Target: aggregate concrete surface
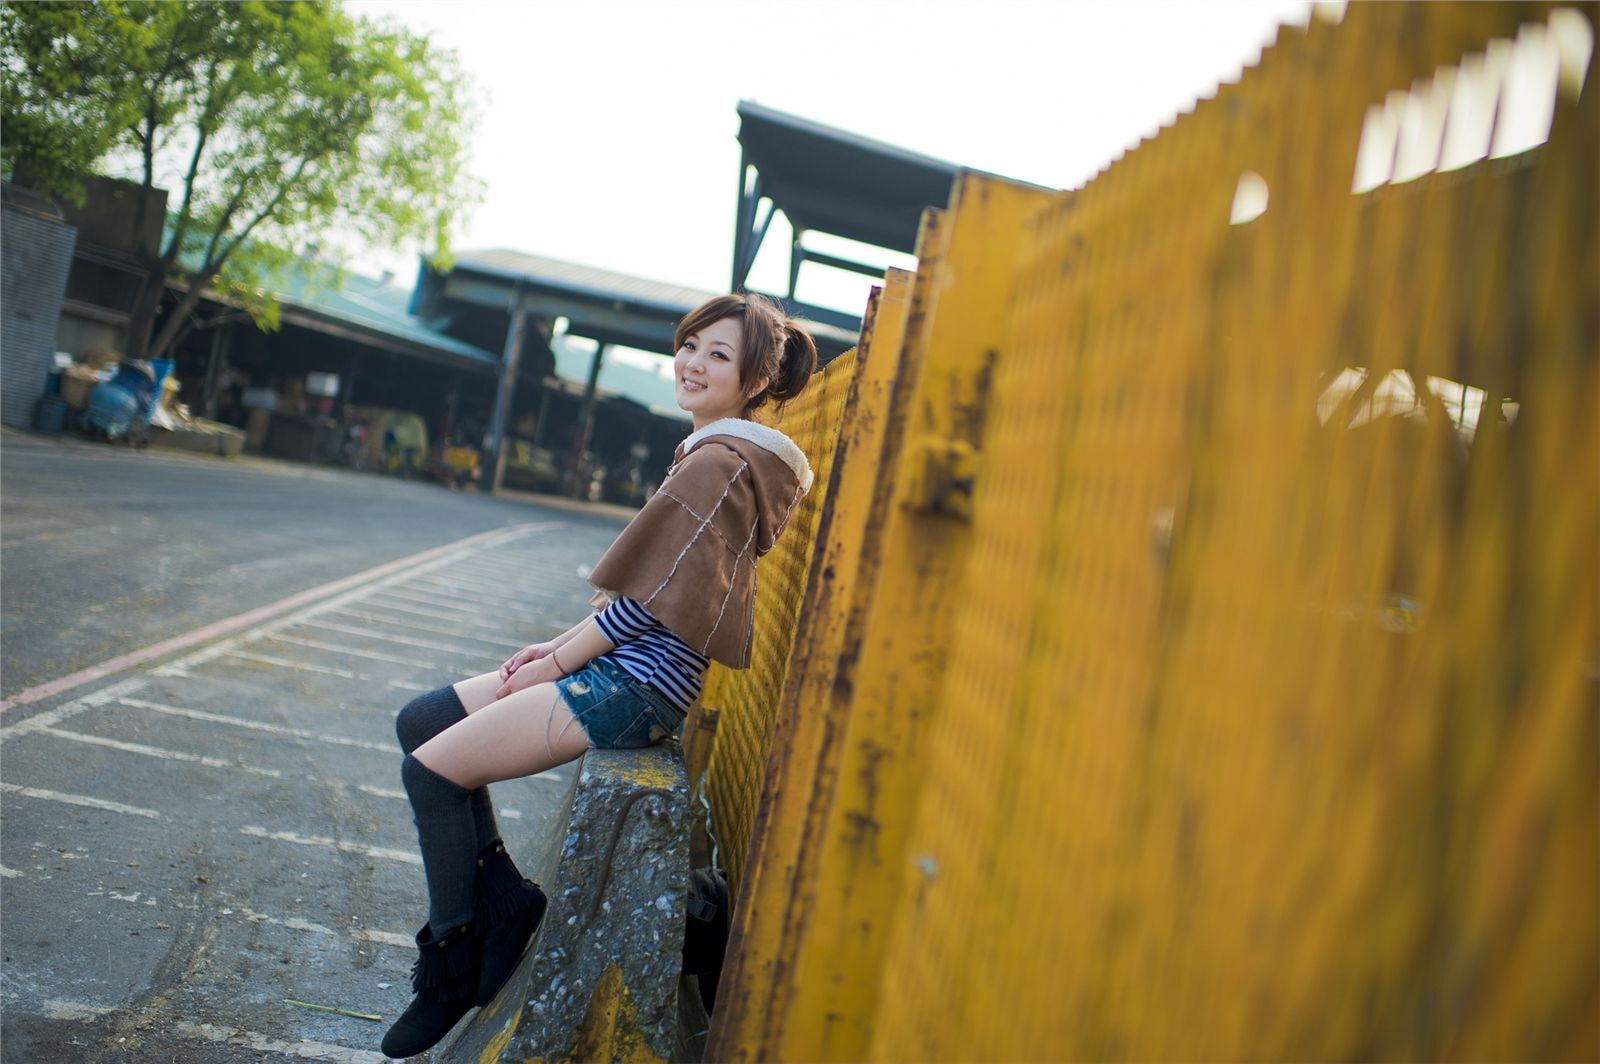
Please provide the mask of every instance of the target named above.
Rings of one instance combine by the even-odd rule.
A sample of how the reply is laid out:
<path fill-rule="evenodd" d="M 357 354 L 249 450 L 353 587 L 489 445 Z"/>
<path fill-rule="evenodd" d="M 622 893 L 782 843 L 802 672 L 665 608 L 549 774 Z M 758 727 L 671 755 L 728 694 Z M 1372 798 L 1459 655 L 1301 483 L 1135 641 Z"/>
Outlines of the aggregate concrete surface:
<path fill-rule="evenodd" d="M 3 1061 L 377 1061 L 381 1033 L 410 999 L 411 935 L 425 916 L 425 892 L 408 808 L 399 784 L 393 713 L 415 693 L 494 666 L 519 645 L 557 632 L 585 613 L 589 589 L 576 571 L 604 551 L 620 522 L 342 471 L 125 451 L 9 433 L 1 434 L 5 693 L 383 563 L 493 532 L 166 658 L 4 712 L 0 722 L 0 1053 Z M 562 771 L 493 787 L 507 839 L 542 831 L 569 781 Z"/>

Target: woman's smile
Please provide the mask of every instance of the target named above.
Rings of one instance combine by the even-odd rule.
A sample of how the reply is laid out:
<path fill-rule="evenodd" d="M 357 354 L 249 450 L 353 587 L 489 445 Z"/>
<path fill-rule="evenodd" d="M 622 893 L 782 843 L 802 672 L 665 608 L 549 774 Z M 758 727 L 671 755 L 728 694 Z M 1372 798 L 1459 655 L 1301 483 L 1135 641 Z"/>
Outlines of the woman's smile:
<path fill-rule="evenodd" d="M 686 337 L 675 356 L 676 398 L 679 406 L 691 414 L 696 430 L 720 418 L 740 417 L 749 398 L 740 379 L 740 362 L 743 333 L 739 319 L 723 318 Z"/>

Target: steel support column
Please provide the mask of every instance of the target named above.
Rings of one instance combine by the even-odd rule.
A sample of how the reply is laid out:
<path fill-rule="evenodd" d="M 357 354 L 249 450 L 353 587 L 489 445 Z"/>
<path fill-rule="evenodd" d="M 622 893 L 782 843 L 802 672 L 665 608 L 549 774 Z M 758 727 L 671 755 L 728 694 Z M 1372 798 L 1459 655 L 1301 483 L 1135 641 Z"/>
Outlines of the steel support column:
<path fill-rule="evenodd" d="M 208 419 L 215 419 L 217 412 L 217 401 L 220 381 L 231 345 L 231 324 L 215 325 L 202 398 L 202 415 Z"/>
<path fill-rule="evenodd" d="M 505 449 L 506 430 L 528 323 L 528 312 L 519 299 L 512 307 L 503 351 L 501 371 L 491 425 L 483 440 L 483 449 L 487 460 L 482 467 L 481 485 L 491 493 L 498 491 L 502 483 L 506 458 Z"/>
<path fill-rule="evenodd" d="M 581 428 L 578 442 L 573 491 L 573 498 L 580 499 L 586 498 L 590 466 L 588 455 L 592 435 L 598 378 L 608 344 L 598 343 L 596 349 L 586 384 L 580 421 Z"/>

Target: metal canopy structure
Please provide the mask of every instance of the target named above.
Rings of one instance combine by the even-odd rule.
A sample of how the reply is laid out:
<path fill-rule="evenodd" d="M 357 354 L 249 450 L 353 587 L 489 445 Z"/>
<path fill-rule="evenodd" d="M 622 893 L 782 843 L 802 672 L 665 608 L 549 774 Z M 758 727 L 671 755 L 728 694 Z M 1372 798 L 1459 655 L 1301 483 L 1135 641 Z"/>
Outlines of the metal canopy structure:
<path fill-rule="evenodd" d="M 786 300 L 797 314 L 851 327 L 840 313 L 793 302 L 801 263 L 810 261 L 879 278 L 883 269 L 802 248 L 802 234 L 812 230 L 899 252 L 913 253 L 923 209 L 945 206 L 960 166 L 747 101 L 739 103 L 741 158 L 732 288 L 744 288 L 775 211 L 782 210 L 794 229 Z"/>
<path fill-rule="evenodd" d="M 456 317 L 487 311 L 507 316 L 503 352 L 499 361 L 500 385 L 484 449 L 497 457 L 485 471 L 486 484 L 497 487 L 504 472 L 506 427 L 524 348 L 549 341 L 557 318 L 567 320 L 566 334 L 591 338 L 598 343 L 585 390 L 579 451 L 585 451 L 593 428 L 597 384 L 607 347 L 618 345 L 671 356 L 677 323 L 698 305 L 720 294 L 510 250 L 499 249 L 461 253 L 447 271 L 435 270 L 424 263 L 408 309 L 435 330 L 450 331 Z M 789 313 L 806 319 L 824 361 L 854 346 L 859 333 L 859 319 L 840 325 L 837 314 L 825 319 L 790 306 Z"/>
<path fill-rule="evenodd" d="M 448 319 L 452 302 L 509 310 L 515 304 L 536 319 L 568 319 L 567 333 L 588 337 L 604 344 L 614 344 L 670 354 L 675 325 L 691 309 L 718 294 L 510 250 L 496 249 L 458 254 L 449 272 L 439 273 L 425 267 L 413 297 L 413 311 L 430 320 Z"/>
<path fill-rule="evenodd" d="M 515 251 L 500 249 L 459 253 L 449 271 L 439 273 L 424 265 L 412 298 L 411 311 L 438 327 L 448 328 L 453 305 L 462 304 L 511 312 L 518 307 L 535 320 L 567 319 L 567 334 L 591 338 L 603 345 L 620 345 L 670 356 L 677 322 L 698 305 L 720 293 L 707 291 Z M 803 312 L 809 308 L 790 310 L 807 321 L 825 361 L 856 344 L 860 322 L 846 328 Z"/>

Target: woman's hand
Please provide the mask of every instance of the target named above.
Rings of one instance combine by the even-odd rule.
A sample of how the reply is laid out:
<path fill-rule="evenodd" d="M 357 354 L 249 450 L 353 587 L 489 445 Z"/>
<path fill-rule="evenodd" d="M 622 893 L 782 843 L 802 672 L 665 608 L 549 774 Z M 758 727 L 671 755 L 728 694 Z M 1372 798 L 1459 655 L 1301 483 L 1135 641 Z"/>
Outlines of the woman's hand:
<path fill-rule="evenodd" d="M 528 645 L 502 664 L 499 671 L 502 682 L 506 681 L 524 665 L 530 662 L 546 658 L 559 648 L 555 640 Z"/>
<path fill-rule="evenodd" d="M 541 683 L 551 683 L 565 675 L 557 664 L 553 655 L 547 654 L 519 666 L 504 681 L 495 696 L 496 701 L 513 693 Z"/>

